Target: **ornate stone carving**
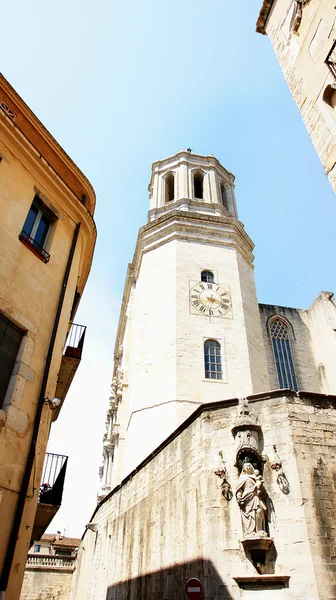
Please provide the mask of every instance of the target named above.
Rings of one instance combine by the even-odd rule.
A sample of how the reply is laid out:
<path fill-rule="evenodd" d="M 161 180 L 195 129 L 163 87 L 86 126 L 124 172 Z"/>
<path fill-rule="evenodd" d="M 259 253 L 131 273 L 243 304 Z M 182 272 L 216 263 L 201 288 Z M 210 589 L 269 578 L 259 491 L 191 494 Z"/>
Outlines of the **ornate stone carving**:
<path fill-rule="evenodd" d="M 215 474 L 222 479 L 221 487 L 222 489 L 222 494 L 227 501 L 229 501 L 232 499 L 233 495 L 232 489 L 230 484 L 228 480 L 228 475 L 224 460 L 223 459 L 223 452 L 219 450 L 219 455 L 221 459 L 221 463 L 218 470 L 215 471 Z"/>
<path fill-rule="evenodd" d="M 117 368 L 116 385 L 117 396 L 122 395 L 123 387 L 123 372 L 119 365 Z"/>
<path fill-rule="evenodd" d="M 232 429 L 232 433 L 236 441 L 236 461 L 235 466 L 237 466 L 240 474 L 244 462 L 248 461 L 256 468 L 260 470 L 263 460 L 260 450 L 260 444 L 259 435 L 261 428 L 256 417 L 250 413 L 247 401 L 245 398 L 241 400 L 241 407 L 233 428 Z"/>
<path fill-rule="evenodd" d="M 245 397 L 241 402 L 241 407 L 232 430 L 236 443 L 236 466 L 238 467 L 239 477 L 235 493 L 236 500 L 240 509 L 243 535 L 242 541 L 245 551 L 249 553 L 252 561 L 259 573 L 264 573 L 266 558 L 266 553 L 272 543 L 272 539 L 268 536 L 267 525 L 267 507 L 266 500 L 267 494 L 261 472 L 265 460 L 262 456 L 260 446 L 261 427 L 257 419 L 250 411 Z"/>

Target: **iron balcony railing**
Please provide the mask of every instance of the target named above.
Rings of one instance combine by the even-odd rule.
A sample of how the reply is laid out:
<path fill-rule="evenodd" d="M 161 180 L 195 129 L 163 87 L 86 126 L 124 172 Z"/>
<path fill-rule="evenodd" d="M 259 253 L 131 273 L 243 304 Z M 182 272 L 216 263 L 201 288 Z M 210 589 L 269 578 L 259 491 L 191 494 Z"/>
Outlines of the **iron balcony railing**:
<path fill-rule="evenodd" d="M 325 61 L 325 62 L 335 79 L 336 79 L 336 40 L 335 40 L 327 57 Z"/>
<path fill-rule="evenodd" d="M 78 324 L 72 323 L 67 338 L 63 353 L 66 357 L 76 358 L 80 359 L 82 354 L 86 331 L 86 327 Z"/>
<path fill-rule="evenodd" d="M 39 255 L 46 264 L 48 262 L 50 258 L 50 254 L 31 237 L 28 233 L 23 230 L 22 230 L 20 234 L 19 235 L 19 239 L 24 242 L 24 244 L 29 246 L 33 249 L 35 253 Z"/>
<path fill-rule="evenodd" d="M 51 453 L 47 453 L 45 459 L 42 476 L 39 497 L 39 504 L 51 504 L 55 506 L 60 506 L 62 499 L 63 489 L 68 458 L 67 456 Z"/>
<path fill-rule="evenodd" d="M 45 567 L 70 568 L 70 569 L 74 568 L 74 565 L 76 558 L 75 556 L 68 556 L 64 557 L 56 555 L 52 555 L 32 554 L 28 554 L 26 566 L 31 567 Z"/>

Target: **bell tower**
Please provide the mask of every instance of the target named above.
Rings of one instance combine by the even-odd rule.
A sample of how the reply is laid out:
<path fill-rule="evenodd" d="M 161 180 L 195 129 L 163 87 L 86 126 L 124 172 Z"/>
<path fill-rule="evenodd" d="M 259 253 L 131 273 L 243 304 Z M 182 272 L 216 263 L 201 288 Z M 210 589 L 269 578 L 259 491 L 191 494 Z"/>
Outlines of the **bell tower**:
<path fill-rule="evenodd" d="M 234 176 L 221 165 L 214 156 L 199 156 L 185 151 L 181 151 L 172 157 L 154 162 L 152 168 L 152 174 L 149 186 L 150 209 L 149 220 L 155 219 L 157 213 L 152 211 L 163 208 L 165 212 L 177 207 L 187 210 L 187 204 L 182 202 L 190 200 L 201 203 L 199 207 L 193 206 L 196 213 L 198 208 L 202 214 L 211 204 L 212 214 L 216 207 L 224 207 L 231 216 L 238 217 L 234 195 Z"/>
<path fill-rule="evenodd" d="M 269 390 L 266 361 L 253 273 L 253 245 L 238 217 L 234 191 L 234 176 L 224 168 L 214 156 L 201 156 L 182 150 L 172 157 L 154 162 L 149 187 L 150 207 L 147 224 L 140 229 L 133 261 L 128 269 L 116 341 L 114 375 L 104 443 L 104 464 L 102 468 L 102 496 L 114 487 L 182 423 L 200 404 Z"/>

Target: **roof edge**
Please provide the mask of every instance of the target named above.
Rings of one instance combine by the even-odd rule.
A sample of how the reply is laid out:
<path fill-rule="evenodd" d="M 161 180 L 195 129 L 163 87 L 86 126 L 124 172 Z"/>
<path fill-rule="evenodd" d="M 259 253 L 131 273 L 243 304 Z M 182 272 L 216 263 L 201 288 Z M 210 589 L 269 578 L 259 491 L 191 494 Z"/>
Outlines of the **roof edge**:
<path fill-rule="evenodd" d="M 0 72 L 0 101 L 9 102 L 9 108 L 14 112 L 14 117 L 10 119 L 12 123 L 46 160 L 58 175 L 66 184 L 79 201 L 83 203 L 83 196 L 85 196 L 87 201 L 85 206 L 93 217 L 96 200 L 96 196 L 92 185 L 84 174 L 20 96 Z"/>
<path fill-rule="evenodd" d="M 267 35 L 266 30 L 266 24 L 271 10 L 274 2 L 274 0 L 263 0 L 263 3 L 261 8 L 259 14 L 256 24 L 256 32 L 261 34 L 263 35 Z"/>
<path fill-rule="evenodd" d="M 239 406 L 239 398 L 233 398 L 202 404 L 176 429 L 133 470 L 112 490 L 98 503 L 91 517 L 89 522 L 91 522 L 95 515 L 102 505 L 106 502 L 141 470 L 171 442 L 204 412 L 211 410 L 224 408 L 232 406 Z M 316 392 L 302 391 L 296 392 L 287 388 L 283 389 L 278 389 L 245 396 L 249 402 L 254 403 L 275 398 L 284 396 L 293 398 L 299 398 L 304 401 L 305 399 L 312 400 L 314 399 L 327 401 L 334 403 L 336 408 L 336 395 L 314 393 Z M 83 539 L 87 530 L 85 530 L 81 539 Z M 326 408 L 330 407 L 326 404 Z"/>

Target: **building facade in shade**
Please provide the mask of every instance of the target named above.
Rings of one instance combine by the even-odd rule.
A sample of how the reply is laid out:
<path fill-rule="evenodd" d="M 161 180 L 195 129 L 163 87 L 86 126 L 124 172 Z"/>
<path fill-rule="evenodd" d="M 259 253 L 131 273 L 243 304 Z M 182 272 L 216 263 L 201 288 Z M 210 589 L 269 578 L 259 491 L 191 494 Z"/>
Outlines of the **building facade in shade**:
<path fill-rule="evenodd" d="M 0 234 L 0 451 L 1 458 L 0 479 L 0 597 L 13 600 L 19 599 L 28 550 L 32 541 L 42 535 L 60 505 L 67 461 L 67 456 L 45 453 L 51 424 L 57 417 L 81 358 L 86 326 L 73 324 L 73 320 L 90 270 L 96 236 L 94 220 L 95 195 L 91 184 L 5 79 L 0 76 L 0 199 L 1 211 Z"/>
<path fill-rule="evenodd" d="M 268 36 L 272 44 L 275 54 L 325 171 L 334 190 L 336 193 L 336 13 L 334 3 L 328 0 L 264 0 L 257 21 L 257 32 Z"/>
<path fill-rule="evenodd" d="M 103 445 L 104 459 L 100 500 L 83 535 L 72 585 L 72 600 L 163 600 L 182 598 L 190 586 L 206 600 L 329 600 L 336 596 L 336 583 L 334 567 L 335 513 L 336 383 L 334 361 L 336 346 L 336 306 L 331 292 L 321 292 L 309 309 L 258 304 L 253 275 L 253 245 L 238 217 L 234 193 L 234 177 L 212 156 L 201 156 L 182 151 L 171 157 L 153 164 L 150 186 L 150 207 L 147 224 L 140 229 L 133 261 L 128 269 L 115 348 L 115 364 Z"/>
<path fill-rule="evenodd" d="M 41 539 L 35 540 L 29 551 L 26 566 L 20 600 L 57 600 L 58 597 L 64 600 L 70 600 L 71 587 L 72 579 L 76 563 L 76 556 L 81 540 L 77 538 L 73 538 L 62 536 L 58 531 L 57 534 L 44 534 Z"/>

